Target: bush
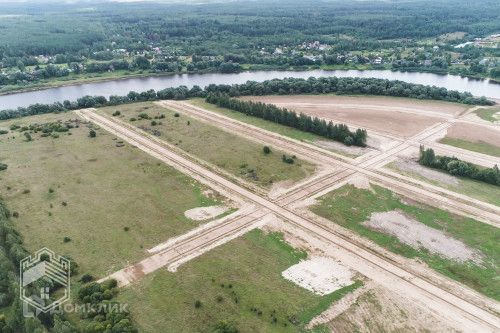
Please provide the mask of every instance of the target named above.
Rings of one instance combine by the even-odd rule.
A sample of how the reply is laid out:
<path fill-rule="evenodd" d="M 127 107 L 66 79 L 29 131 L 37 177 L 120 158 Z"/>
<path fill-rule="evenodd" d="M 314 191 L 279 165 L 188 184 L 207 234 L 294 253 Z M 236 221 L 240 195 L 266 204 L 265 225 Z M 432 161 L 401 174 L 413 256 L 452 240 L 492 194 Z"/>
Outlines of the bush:
<path fill-rule="evenodd" d="M 202 307 L 202 305 L 201 301 L 197 300 L 196 300 L 194 304 L 195 308 L 197 308 L 197 309 Z"/>
<path fill-rule="evenodd" d="M 8 165 L 3 163 L 0 163 L 0 171 L 6 170 L 8 167 Z"/>
<path fill-rule="evenodd" d="M 0 135 L 3 135 L 9 133 L 9 131 L 5 130 L 0 130 Z"/>
<path fill-rule="evenodd" d="M 116 116 L 114 117 L 121 115 L 121 112 L 120 111 L 116 111 L 112 113 L 112 116 Z"/>
<path fill-rule="evenodd" d="M 263 149 L 263 153 L 267 155 L 271 153 L 271 151 L 270 147 L 266 146 L 264 146 Z"/>
<path fill-rule="evenodd" d="M 64 236 L 63 242 L 66 243 L 71 242 L 71 238 L 66 236 L 65 238 Z"/>
<path fill-rule="evenodd" d="M 88 274 L 84 274 L 80 279 L 80 281 L 84 283 L 88 283 L 92 281 L 94 279 L 92 275 Z"/>
<path fill-rule="evenodd" d="M 295 162 L 293 157 L 290 157 L 284 154 L 282 156 L 282 161 L 285 163 L 290 164 L 294 164 L 294 162 Z"/>
<path fill-rule="evenodd" d="M 97 135 L 95 130 L 91 129 L 90 129 L 89 133 L 89 137 L 91 138 L 95 138 L 96 136 Z"/>

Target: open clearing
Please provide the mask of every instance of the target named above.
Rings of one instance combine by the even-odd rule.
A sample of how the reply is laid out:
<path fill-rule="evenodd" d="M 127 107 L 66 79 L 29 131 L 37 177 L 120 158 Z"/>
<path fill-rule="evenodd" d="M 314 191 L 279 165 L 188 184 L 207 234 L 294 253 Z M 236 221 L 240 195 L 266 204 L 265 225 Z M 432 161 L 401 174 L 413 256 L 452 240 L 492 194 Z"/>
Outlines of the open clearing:
<path fill-rule="evenodd" d="M 349 147 L 335 141 L 326 139 L 317 135 L 279 124 L 259 118 L 246 115 L 242 113 L 208 103 L 203 98 L 197 98 L 186 101 L 191 104 L 205 109 L 211 111 L 216 112 L 231 118 L 278 134 L 297 140 L 310 143 L 339 154 L 349 157 L 356 157 L 364 154 L 370 150 L 369 148 L 355 147 Z"/>
<path fill-rule="evenodd" d="M 498 186 L 466 178 L 452 176 L 442 171 L 425 167 L 413 160 L 404 158 L 401 158 L 393 162 L 389 163 L 386 167 L 399 173 L 416 179 L 425 181 L 452 191 L 454 191 L 485 202 L 500 206 L 500 186 Z"/>
<path fill-rule="evenodd" d="M 202 160 L 206 161 L 231 174 L 266 188 L 270 188 L 274 183 L 287 180 L 297 181 L 310 175 L 314 172 L 315 168 L 312 164 L 296 159 L 293 164 L 283 163 L 282 158 L 283 153 L 271 147 L 272 153 L 268 155 L 263 154 L 263 146 L 210 125 L 151 103 L 139 103 L 99 109 L 100 111 L 110 115 L 118 109 L 121 113 L 120 119 L 127 120 L 131 124 L 151 133 L 159 135 L 158 138 L 176 146 Z M 150 119 L 140 119 L 140 114 L 146 114 Z M 166 115 L 161 119 L 152 119 L 161 115 Z M 152 126 L 152 120 L 160 124 Z M 136 121 L 130 121 L 130 118 L 136 118 Z"/>
<path fill-rule="evenodd" d="M 369 218 L 363 225 L 377 231 L 394 236 L 402 243 L 406 244 L 418 250 L 424 249 L 433 254 L 463 263 L 467 261 L 471 261 L 478 265 L 482 263 L 482 255 L 479 251 L 471 249 L 463 243 L 447 235 L 442 231 L 427 226 L 406 215 L 402 212 L 397 210 L 379 213 L 372 213 Z"/>
<path fill-rule="evenodd" d="M 403 138 L 409 137 L 416 134 L 424 129 L 464 111 L 468 108 L 463 105 L 452 103 L 385 97 L 360 97 L 325 95 L 296 95 L 294 96 L 258 96 L 242 97 L 242 99 L 264 102 L 325 119 L 357 126 L 374 130 Z"/>
<path fill-rule="evenodd" d="M 198 183 L 137 149 L 122 143 L 106 131 L 96 130 L 97 138 L 89 138 L 89 129 L 81 122 L 79 128 L 72 128 L 68 133 L 59 133 L 59 138 L 40 137 L 40 133 L 32 134 L 33 141 L 26 143 L 24 135 L 16 131 L 0 137 L 1 162 L 8 164 L 8 168 L 0 174 L 1 180 L 0 193 L 11 210 L 19 213 L 19 218 L 13 220 L 18 231 L 23 235 L 27 249 L 34 252 L 45 245 L 58 253 L 68 254 L 79 264 L 81 273 L 90 273 L 96 276 L 103 275 L 123 267 L 129 262 L 144 257 L 146 249 L 198 226 L 200 222 L 192 221 L 184 216 L 184 211 L 197 207 L 221 204 L 221 199 L 215 192 L 209 198 L 203 194 L 205 189 Z M 24 125 L 78 119 L 72 112 L 64 114 L 28 117 L 0 123 L 2 127 L 8 127 L 12 124 Z"/>
<path fill-rule="evenodd" d="M 440 142 L 446 144 L 469 150 L 494 156 L 500 156 L 500 130 L 498 130 L 487 128 L 477 125 L 461 123 L 453 125 L 448 131 L 445 138 L 441 139 Z"/>
<path fill-rule="evenodd" d="M 298 332 L 314 317 L 328 308 L 330 304 L 361 285 L 359 281 L 326 296 L 319 296 L 283 278 L 281 272 L 305 259 L 306 253 L 294 249 L 282 240 L 279 234 L 265 234 L 259 230 L 254 230 L 183 265 L 174 274 L 165 270 L 151 274 L 136 284 L 130 286 L 120 292 L 118 300 L 129 304 L 136 322 L 141 332 L 206 332 L 214 330 L 218 324 L 225 321 L 242 332 Z M 196 301 L 200 302 L 199 307 L 195 307 Z"/>
<path fill-rule="evenodd" d="M 500 232 L 495 227 L 481 223 L 472 219 L 457 216 L 436 208 L 425 206 L 415 203 L 408 203 L 408 199 L 399 197 L 386 189 L 373 185 L 371 190 L 358 189 L 351 185 L 346 185 L 321 197 L 316 205 L 311 208 L 313 212 L 338 224 L 354 231 L 393 252 L 411 258 L 417 258 L 426 263 L 432 268 L 477 290 L 497 300 L 500 300 L 500 282 L 496 277 L 500 274 L 499 243 Z M 461 242 L 470 248 L 483 254 L 483 261 L 479 266 L 469 261 L 464 263 L 434 254 L 424 249 L 416 249 L 399 241 L 395 236 L 374 230 L 364 225 L 373 213 L 389 212 L 397 210 L 428 227 L 435 229 Z"/>

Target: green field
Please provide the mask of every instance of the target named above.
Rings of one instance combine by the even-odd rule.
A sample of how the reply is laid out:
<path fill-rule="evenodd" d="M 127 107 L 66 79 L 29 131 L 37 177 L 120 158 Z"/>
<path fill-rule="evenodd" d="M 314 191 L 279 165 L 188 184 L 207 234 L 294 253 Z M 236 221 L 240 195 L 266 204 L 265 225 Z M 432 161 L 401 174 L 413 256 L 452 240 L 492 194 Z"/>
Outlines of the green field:
<path fill-rule="evenodd" d="M 373 241 L 379 245 L 393 252 L 409 258 L 418 258 L 439 272 L 465 284 L 494 299 L 500 300 L 500 281 L 498 277 L 500 273 L 500 232 L 494 227 L 469 218 L 460 217 L 439 209 L 421 205 L 416 203 L 407 204 L 408 198 L 403 200 L 389 190 L 376 186 L 372 186 L 374 191 L 358 189 L 349 184 L 322 197 L 317 205 L 312 208 L 313 212 L 355 232 Z M 461 263 L 446 259 L 422 249 L 418 250 L 399 242 L 397 238 L 365 227 L 362 223 L 370 218 L 371 213 L 391 211 L 397 209 L 430 227 L 440 230 L 472 247 L 481 251 L 485 258 L 481 267 L 471 262 Z"/>
<path fill-rule="evenodd" d="M 472 151 L 489 155 L 493 156 L 500 157 L 500 147 L 484 142 L 472 142 L 454 138 L 445 137 L 439 141 L 441 143 Z"/>
<path fill-rule="evenodd" d="M 146 249 L 195 227 L 200 224 L 184 217 L 184 211 L 195 207 L 211 205 L 221 201 L 221 197 L 215 194 L 207 198 L 203 193 L 205 189 L 198 183 L 126 143 L 122 148 L 118 140 L 103 130 L 96 129 L 97 138 L 90 138 L 88 126 L 83 123 L 66 133 L 59 133 L 59 138 L 41 137 L 40 132 L 31 134 L 33 141 L 27 142 L 23 134 L 16 131 L 0 136 L 1 162 L 8 165 L 8 169 L 0 172 L 0 194 L 11 211 L 19 214 L 19 218 L 11 218 L 17 230 L 24 236 L 26 250 L 33 251 L 45 246 L 59 253 L 70 255 L 80 266 L 80 273 L 91 273 L 97 277 L 120 268 L 145 256 Z M 8 128 L 13 124 L 25 125 L 75 119 L 79 118 L 72 113 L 22 118 L 0 123 L 0 128 Z"/>
<path fill-rule="evenodd" d="M 305 258 L 306 253 L 295 250 L 282 240 L 279 234 L 265 234 L 259 230 L 254 230 L 245 235 L 211 251 L 184 265 L 175 273 L 162 270 L 147 276 L 141 281 L 122 290 L 118 298 L 120 302 L 129 303 L 134 319 L 141 332 L 213 332 L 221 322 L 225 322 L 242 332 L 303 332 L 303 326 L 315 316 L 327 309 L 330 304 L 361 285 L 360 281 L 326 296 L 318 296 L 282 278 L 281 272 Z M 202 304 L 199 308 L 195 306 L 197 300 Z M 216 332 L 234 332 L 220 330 Z"/>
<path fill-rule="evenodd" d="M 242 113 L 225 108 L 219 107 L 215 105 L 205 102 L 205 100 L 201 98 L 197 98 L 187 101 L 194 105 L 223 115 L 242 122 L 291 138 L 297 140 L 309 143 L 314 144 L 318 141 L 329 141 L 329 139 L 310 133 L 263 119 L 246 115 Z M 330 150 L 338 154 L 349 157 L 356 157 L 359 155 L 347 153 L 343 151 L 327 148 Z"/>
<path fill-rule="evenodd" d="M 139 103 L 114 107 L 110 107 L 99 109 L 100 111 L 110 115 L 118 109 L 121 113 L 120 118 L 138 127 L 150 131 L 155 130 L 161 132 L 159 138 L 171 144 L 175 145 L 181 149 L 230 173 L 265 188 L 269 188 L 275 183 L 282 181 L 297 181 L 304 178 L 313 173 L 315 168 L 312 164 L 296 159 L 293 164 L 283 163 L 282 158 L 283 153 L 271 147 L 272 153 L 268 155 L 263 153 L 263 146 L 241 137 L 224 131 L 219 128 L 197 120 L 184 115 L 175 116 L 175 112 L 151 103 Z M 141 113 L 146 114 L 153 119 L 138 119 Z M 154 120 L 153 117 L 164 114 L 166 118 Z M 151 126 L 152 121 L 162 124 Z M 136 117 L 136 121 L 129 120 Z"/>
<path fill-rule="evenodd" d="M 498 113 L 500 113 L 500 108 L 482 108 L 475 111 L 475 112 L 478 116 L 484 120 L 492 122 L 499 121 L 500 121 L 500 117 L 499 117 Z"/>
<path fill-rule="evenodd" d="M 399 169 L 394 161 L 393 163 L 387 164 L 387 167 L 401 174 L 439 186 L 455 192 L 460 193 L 479 200 L 495 205 L 500 206 L 500 186 L 493 185 L 488 183 L 478 181 L 471 179 L 460 177 L 456 177 L 458 181 L 457 185 L 434 180 L 423 176 L 415 172 L 408 171 Z M 441 172 L 444 174 L 449 175 L 447 172 L 436 170 L 436 172 Z"/>

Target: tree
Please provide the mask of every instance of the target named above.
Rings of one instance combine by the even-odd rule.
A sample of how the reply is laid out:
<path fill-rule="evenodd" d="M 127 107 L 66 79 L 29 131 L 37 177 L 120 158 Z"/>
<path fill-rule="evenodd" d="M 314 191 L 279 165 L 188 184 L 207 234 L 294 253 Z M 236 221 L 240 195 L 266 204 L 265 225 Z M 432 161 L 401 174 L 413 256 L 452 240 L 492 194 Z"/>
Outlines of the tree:
<path fill-rule="evenodd" d="M 138 56 L 140 57 L 136 57 L 134 61 L 134 67 L 135 67 L 142 70 L 146 70 L 150 68 L 151 67 L 151 63 L 150 62 L 147 58 L 143 56 Z"/>

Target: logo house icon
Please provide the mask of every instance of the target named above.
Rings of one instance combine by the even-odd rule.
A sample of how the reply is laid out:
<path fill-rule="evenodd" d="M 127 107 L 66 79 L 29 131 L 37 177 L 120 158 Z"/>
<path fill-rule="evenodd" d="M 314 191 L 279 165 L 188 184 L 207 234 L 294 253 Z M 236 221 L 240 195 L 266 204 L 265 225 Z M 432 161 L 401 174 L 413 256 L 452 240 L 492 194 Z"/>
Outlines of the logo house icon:
<path fill-rule="evenodd" d="M 64 257 L 56 255 L 53 251 L 43 248 L 35 253 L 35 255 L 24 258 L 20 263 L 20 298 L 25 304 L 33 307 L 37 310 L 45 313 L 54 310 L 60 305 L 70 299 L 70 261 Z"/>

